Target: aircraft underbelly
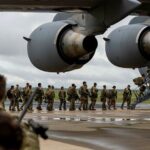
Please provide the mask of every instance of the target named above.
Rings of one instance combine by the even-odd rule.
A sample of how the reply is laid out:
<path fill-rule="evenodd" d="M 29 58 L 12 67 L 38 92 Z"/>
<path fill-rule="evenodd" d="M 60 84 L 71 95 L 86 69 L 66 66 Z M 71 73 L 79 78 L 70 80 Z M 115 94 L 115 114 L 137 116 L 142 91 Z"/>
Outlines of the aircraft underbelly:
<path fill-rule="evenodd" d="M 79 9 L 89 9 L 97 6 L 97 4 L 104 0 L 62 0 L 64 1 L 60 0 L 0 0 L 0 10 L 17 11 L 34 11 L 38 11 L 43 10 L 41 11 L 54 10 L 60 10 Z"/>

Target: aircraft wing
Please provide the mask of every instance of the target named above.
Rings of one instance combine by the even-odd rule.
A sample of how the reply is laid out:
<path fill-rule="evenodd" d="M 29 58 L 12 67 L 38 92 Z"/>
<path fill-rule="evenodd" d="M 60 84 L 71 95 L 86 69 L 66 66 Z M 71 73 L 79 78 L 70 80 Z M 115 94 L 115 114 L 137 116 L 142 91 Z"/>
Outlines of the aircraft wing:
<path fill-rule="evenodd" d="M 83 10 L 95 8 L 97 6 L 104 0 L 0 0 L 0 10 L 3 11 L 42 11 L 42 12 L 54 10 L 54 11 L 69 10 Z"/>
<path fill-rule="evenodd" d="M 0 11 L 21 11 L 26 12 L 24 11 L 35 12 L 33 11 L 42 12 L 59 11 L 65 11 L 63 10 L 70 11 L 82 11 L 92 9 L 98 7 L 96 6 L 100 6 L 101 3 L 106 2 L 106 0 L 5 0 L 0 0 Z M 138 0 L 142 3 L 140 7 L 136 10 L 135 9 L 135 13 L 144 14 L 149 15 L 150 13 L 150 0 Z M 107 0 L 112 2 L 113 0 Z M 113 1 L 117 1 L 115 0 Z"/>

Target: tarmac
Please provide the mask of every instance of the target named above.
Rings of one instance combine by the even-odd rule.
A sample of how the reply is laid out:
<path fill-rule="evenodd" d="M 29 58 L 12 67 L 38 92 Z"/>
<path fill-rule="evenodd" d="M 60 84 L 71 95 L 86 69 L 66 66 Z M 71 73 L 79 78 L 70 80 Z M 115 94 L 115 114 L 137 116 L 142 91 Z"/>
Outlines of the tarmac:
<path fill-rule="evenodd" d="M 52 149 L 61 150 L 149 150 L 150 148 L 150 106 L 148 109 L 148 105 L 144 104 L 140 106 L 135 110 L 125 110 L 127 109 L 122 110 L 119 108 L 116 110 L 111 110 L 103 111 L 99 108 L 95 111 L 78 111 L 80 110 L 72 111 L 59 111 L 57 108 L 55 111 L 49 112 L 45 110 L 40 111 L 40 112 L 36 110 L 32 113 L 27 113 L 24 119 L 26 121 L 31 118 L 40 123 L 47 126 L 49 129 L 47 133 L 49 137 L 49 139 L 45 141 L 40 138 L 40 142 L 41 150 L 48 150 Z"/>

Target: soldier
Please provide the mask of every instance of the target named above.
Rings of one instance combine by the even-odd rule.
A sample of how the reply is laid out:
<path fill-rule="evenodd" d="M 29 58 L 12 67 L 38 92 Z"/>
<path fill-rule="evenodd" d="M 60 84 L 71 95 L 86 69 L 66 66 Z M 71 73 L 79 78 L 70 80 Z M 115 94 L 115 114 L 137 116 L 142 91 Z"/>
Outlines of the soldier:
<path fill-rule="evenodd" d="M 144 97 L 144 93 L 146 89 L 146 87 L 147 86 L 143 85 L 141 87 L 140 85 L 139 92 L 139 97 Z"/>
<path fill-rule="evenodd" d="M 23 102 L 20 108 L 20 110 L 23 110 L 23 108 L 26 104 L 28 100 L 29 96 L 30 89 L 29 88 L 30 84 L 28 83 L 26 83 L 26 85 L 23 90 Z"/>
<path fill-rule="evenodd" d="M 88 110 L 88 101 L 89 91 L 88 91 L 86 82 L 84 80 L 83 85 L 84 86 L 81 86 L 79 90 L 80 98 L 80 104 L 79 109 L 80 111 L 83 106 L 83 110 Z"/>
<path fill-rule="evenodd" d="M 98 94 L 97 83 L 94 83 L 93 87 L 91 89 L 91 103 L 89 107 L 90 110 L 96 110 L 95 107 L 96 102 L 97 100 Z"/>
<path fill-rule="evenodd" d="M 53 106 L 55 95 L 54 87 L 52 85 L 52 88 L 49 84 L 48 86 L 48 90 L 47 88 L 45 95 L 48 101 L 47 105 L 47 109 L 48 111 L 52 111 L 53 110 Z"/>
<path fill-rule="evenodd" d="M 117 93 L 116 86 L 114 86 L 113 86 L 111 91 L 110 89 L 110 100 L 108 104 L 108 109 L 112 109 L 111 108 L 112 105 L 115 111 L 116 107 Z"/>
<path fill-rule="evenodd" d="M 36 99 L 38 103 L 37 108 L 37 110 L 42 110 L 42 107 L 41 107 L 44 94 L 44 89 L 43 91 L 42 84 L 40 83 L 38 83 L 38 87 L 36 89 Z"/>
<path fill-rule="evenodd" d="M 15 110 L 15 107 L 17 107 L 17 110 L 20 111 L 19 106 L 19 100 L 21 92 L 20 94 L 20 92 L 19 85 L 17 84 L 15 89 L 14 90 L 14 102 L 12 110 L 16 111 Z"/>
<path fill-rule="evenodd" d="M 135 84 L 136 85 L 140 86 L 139 87 L 143 85 L 145 82 L 145 76 L 146 75 L 142 74 L 142 77 L 140 77 L 133 79 L 133 81 Z"/>
<path fill-rule="evenodd" d="M 58 94 L 60 102 L 59 109 L 60 110 L 62 110 L 62 106 L 63 104 L 63 109 L 66 110 L 66 90 L 65 92 L 64 87 L 61 87 L 61 89 Z"/>
<path fill-rule="evenodd" d="M 48 87 L 46 90 L 45 94 L 45 98 L 47 102 L 47 110 L 48 110 L 52 109 L 50 108 L 51 94 L 52 93 L 51 86 L 49 84 Z"/>
<path fill-rule="evenodd" d="M 149 78 L 150 80 L 150 68 L 148 66 L 147 71 L 147 78 Z"/>
<path fill-rule="evenodd" d="M 4 111 L 5 110 L 4 107 L 4 100 L 6 97 L 6 93 L 7 95 L 6 90 L 6 80 L 4 76 L 0 75 L 0 111 Z"/>
<path fill-rule="evenodd" d="M 14 88 L 14 86 L 10 86 L 12 87 L 7 91 L 7 96 L 10 101 L 9 110 L 12 111 L 13 110 L 14 112 L 13 106 L 15 102 Z"/>
<path fill-rule="evenodd" d="M 39 142 L 37 134 L 34 133 L 31 127 L 27 124 L 22 124 L 20 125 L 16 119 L 16 117 L 13 117 L 9 114 L 3 111 L 3 100 L 5 96 L 6 92 L 6 80 L 4 76 L 0 75 L 0 106 L 1 110 L 0 115 L 0 130 L 1 128 L 0 137 L 0 149 L 3 150 L 39 150 Z"/>
<path fill-rule="evenodd" d="M 29 85 L 29 89 L 28 98 L 29 99 L 32 94 L 32 87 L 33 86 Z M 33 102 L 32 102 L 29 107 L 28 109 L 29 111 L 33 111 Z"/>
<path fill-rule="evenodd" d="M 51 98 L 52 96 L 52 101 L 51 106 L 52 104 L 52 110 L 54 110 L 53 106 L 54 107 L 55 94 L 55 89 L 53 85 L 52 87 L 52 94 Z"/>
<path fill-rule="evenodd" d="M 102 90 L 101 93 L 100 100 L 101 98 L 102 106 L 102 110 L 106 110 L 107 109 L 106 106 L 107 92 L 106 85 L 104 85 Z"/>
<path fill-rule="evenodd" d="M 72 84 L 72 86 L 68 88 L 67 92 L 68 96 L 68 101 L 69 99 L 70 105 L 69 110 L 72 111 L 76 110 L 75 109 L 75 102 L 78 98 L 77 90 L 76 89 L 76 85 L 74 84 Z"/>
<path fill-rule="evenodd" d="M 132 94 L 132 92 L 130 88 L 130 85 L 129 85 L 124 89 L 123 94 L 123 101 L 121 107 L 122 110 L 124 107 L 124 103 L 127 102 L 127 109 L 130 109 L 131 100 Z"/>
<path fill-rule="evenodd" d="M 146 89 L 146 86 L 144 84 L 146 80 L 145 76 L 146 75 L 142 74 L 142 77 L 140 77 L 133 79 L 133 81 L 135 84 L 136 85 L 139 87 L 139 95 L 140 97 L 144 96 L 144 93 Z"/>

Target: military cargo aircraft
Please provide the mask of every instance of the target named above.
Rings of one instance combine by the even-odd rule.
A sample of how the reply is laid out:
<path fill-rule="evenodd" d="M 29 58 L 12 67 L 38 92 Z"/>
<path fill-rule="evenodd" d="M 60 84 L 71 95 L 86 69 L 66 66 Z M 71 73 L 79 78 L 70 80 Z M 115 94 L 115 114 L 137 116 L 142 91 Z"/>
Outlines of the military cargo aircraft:
<path fill-rule="evenodd" d="M 30 37 L 23 37 L 27 41 L 28 53 L 29 57 L 33 65 L 41 70 L 49 72 L 65 72 L 80 68 L 84 65 L 91 60 L 95 53 L 98 44 L 97 40 L 95 36 L 102 34 L 112 25 L 118 22 L 127 16 L 134 13 L 137 17 L 131 20 L 129 24 L 118 28 L 111 32 L 108 36 L 103 38 L 106 42 L 106 52 L 107 56 L 111 63 L 117 66 L 127 68 L 139 68 L 149 66 L 150 58 L 150 0 L 0 0 L 0 11 L 11 11 L 34 12 L 57 12 L 56 16 L 54 17 L 53 22 L 49 23 L 43 24 L 36 29 L 31 33 Z"/>

